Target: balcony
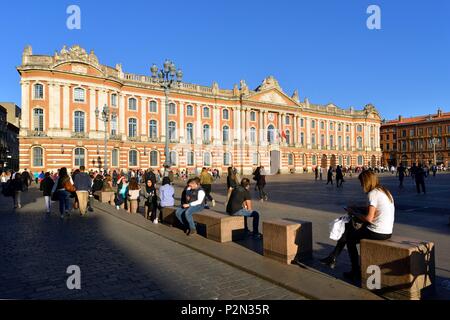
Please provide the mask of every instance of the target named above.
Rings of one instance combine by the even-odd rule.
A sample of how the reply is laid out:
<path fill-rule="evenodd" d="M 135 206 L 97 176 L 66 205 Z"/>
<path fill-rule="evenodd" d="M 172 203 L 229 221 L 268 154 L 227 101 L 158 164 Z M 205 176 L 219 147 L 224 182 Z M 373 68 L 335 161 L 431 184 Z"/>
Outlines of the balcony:
<path fill-rule="evenodd" d="M 71 135 L 72 139 L 73 138 L 81 139 L 88 138 L 88 134 L 85 132 L 72 132 Z"/>
<path fill-rule="evenodd" d="M 28 136 L 37 137 L 47 137 L 47 135 L 44 131 L 34 130 L 29 130 L 28 132 Z"/>
<path fill-rule="evenodd" d="M 122 135 L 118 134 L 112 134 L 109 136 L 109 140 L 114 140 L 118 141 L 122 140 Z"/>
<path fill-rule="evenodd" d="M 135 142 L 140 141 L 140 138 L 136 136 L 128 136 L 128 141 L 133 141 Z"/>

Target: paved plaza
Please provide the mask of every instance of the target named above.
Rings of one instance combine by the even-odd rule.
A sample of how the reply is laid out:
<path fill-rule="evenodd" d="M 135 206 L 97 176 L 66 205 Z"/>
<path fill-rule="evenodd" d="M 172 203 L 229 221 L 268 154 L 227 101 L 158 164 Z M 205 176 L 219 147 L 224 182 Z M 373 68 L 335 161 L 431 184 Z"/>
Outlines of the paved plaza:
<path fill-rule="evenodd" d="M 75 214 L 65 220 L 60 219 L 55 206 L 53 215 L 45 216 L 43 199 L 37 188 L 33 187 L 24 195 L 24 207 L 16 212 L 12 210 L 12 200 L 0 196 L 0 243 L 2 247 L 0 254 L 0 298 L 27 299 L 262 299 L 305 299 L 301 295 L 282 286 L 195 250 L 161 235 L 165 229 L 140 228 L 138 224 L 117 218 L 115 209 L 111 209 L 112 214 L 107 214 L 98 207 L 94 213 L 82 218 Z M 312 174 L 267 176 L 269 201 L 264 203 L 254 201 L 255 209 L 261 212 L 262 221 L 277 217 L 307 220 L 313 222 L 314 258 L 302 267 L 341 279 L 341 273 L 350 267 L 346 251 L 342 254 L 337 268 L 331 272 L 316 261 L 328 253 L 336 243 L 328 238 L 328 223 L 344 213 L 343 207 L 352 203 L 363 203 L 365 199 L 356 176 L 347 178 L 342 189 L 325 185 L 325 181 L 315 181 Z M 397 179 L 389 174 L 382 174 L 382 181 L 393 193 L 397 207 L 394 234 L 434 242 L 436 246 L 437 299 L 450 299 L 450 228 L 449 224 L 450 208 L 450 175 L 442 174 L 427 179 L 428 194 L 417 196 L 413 183 L 406 177 L 404 190 L 398 190 Z M 70 265 L 79 265 L 82 271 L 82 290 L 69 291 L 66 286 L 66 268 Z M 261 242 L 244 240 L 227 247 L 230 251 L 234 247 L 239 254 L 261 252 Z M 217 201 L 216 211 L 224 212 L 225 186 L 223 179 L 213 185 L 213 194 Z M 181 182 L 177 182 L 177 198 L 181 192 Z M 303 269 L 298 266 L 294 271 L 300 274 Z M 171 234 L 182 231 L 170 229 Z M 207 244 L 212 241 L 205 239 L 200 239 Z"/>

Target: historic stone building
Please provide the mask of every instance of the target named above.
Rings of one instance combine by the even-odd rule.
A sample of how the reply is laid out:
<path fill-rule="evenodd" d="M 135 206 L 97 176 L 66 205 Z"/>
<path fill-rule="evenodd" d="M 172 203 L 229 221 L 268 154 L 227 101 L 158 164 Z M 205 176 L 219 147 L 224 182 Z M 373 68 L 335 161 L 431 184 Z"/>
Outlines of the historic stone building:
<path fill-rule="evenodd" d="M 19 170 L 19 122 L 21 109 L 14 103 L 10 102 L 0 102 L 0 169 L 5 170 L 11 169 L 15 170 Z"/>
<path fill-rule="evenodd" d="M 401 162 L 406 166 L 411 166 L 413 163 L 425 165 L 430 165 L 435 164 L 448 166 L 450 157 L 450 113 L 444 113 L 439 109 L 436 114 L 432 114 L 408 118 L 398 117 L 398 119 L 383 122 L 381 128 L 381 146 L 383 154 L 382 161 L 384 165 L 391 165 L 398 166 Z"/>
<path fill-rule="evenodd" d="M 211 87 L 182 83 L 169 94 L 169 129 L 166 133 L 165 124 L 164 92 L 150 76 L 124 73 L 120 64 L 113 67 L 102 65 L 92 51 L 88 53 L 78 45 L 60 50 L 51 56 L 33 54 L 31 47 L 25 48 L 18 71 L 21 77 L 22 111 L 20 138 L 20 167 L 33 170 L 55 170 L 63 165 L 72 168 L 84 164 L 89 168 L 98 169 L 103 163 L 104 123 L 95 117 L 95 108 L 107 104 L 117 116 L 106 128 L 108 136 L 108 163 L 110 168 L 118 169 L 139 168 L 161 168 L 165 160 L 164 153 L 164 139 L 170 139 L 171 161 L 176 168 L 193 170 L 204 166 L 224 169 L 231 164 L 247 175 L 257 165 L 262 164 L 273 173 L 301 172 L 319 165 L 326 166 L 332 165 L 363 166 L 379 164 L 381 159 L 379 144 L 380 117 L 374 106 L 368 104 L 362 110 L 342 109 L 332 104 L 324 105 L 313 104 L 306 99 L 300 102 L 297 90 L 292 96 L 285 94 L 276 79 L 269 77 L 253 91 L 242 81 L 232 89 L 221 89 L 215 81 Z"/>

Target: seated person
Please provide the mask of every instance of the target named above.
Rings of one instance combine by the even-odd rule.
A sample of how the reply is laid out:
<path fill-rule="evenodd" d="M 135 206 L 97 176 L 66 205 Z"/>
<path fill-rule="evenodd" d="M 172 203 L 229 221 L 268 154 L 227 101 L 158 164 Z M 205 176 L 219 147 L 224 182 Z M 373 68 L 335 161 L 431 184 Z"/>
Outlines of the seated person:
<path fill-rule="evenodd" d="M 186 232 L 187 236 L 192 235 L 197 233 L 195 223 L 192 216 L 193 214 L 201 211 L 204 209 L 205 191 L 201 188 L 200 183 L 200 179 L 197 177 L 190 180 L 186 189 L 186 195 L 187 195 L 185 200 L 187 203 L 182 204 L 181 208 L 178 208 L 175 213 L 179 221 L 184 225 L 182 217 L 184 214 L 188 224 Z"/>
<path fill-rule="evenodd" d="M 259 230 L 259 212 L 252 210 L 252 205 L 251 196 L 249 191 L 250 187 L 250 180 L 247 178 L 243 178 L 241 182 L 237 187 L 232 190 L 227 206 L 226 210 L 228 214 L 236 216 L 245 216 L 245 230 L 250 233 L 248 228 L 247 221 L 247 217 L 253 217 L 253 237 L 256 239 L 260 239 L 261 235 L 258 230 Z"/>
<path fill-rule="evenodd" d="M 361 214 L 361 208 L 348 208 L 347 211 L 352 216 L 352 220 L 345 225 L 345 231 L 341 237 L 332 253 L 327 257 L 319 261 L 334 269 L 337 258 L 346 244 L 350 258 L 352 267 L 351 272 L 345 272 L 344 276 L 354 281 L 360 280 L 361 272 L 359 262 L 359 257 L 356 245 L 361 239 L 384 240 L 390 239 L 393 231 L 395 209 L 393 197 L 389 191 L 384 186 L 380 185 L 378 177 L 373 171 L 368 170 L 363 172 L 358 176 L 361 186 L 368 197 L 368 206 L 365 211 L 366 214 Z M 356 228 L 355 220 L 359 221 L 362 226 Z"/>
<path fill-rule="evenodd" d="M 175 193 L 174 187 L 170 184 L 170 180 L 169 177 L 164 177 L 162 181 L 162 185 L 159 189 L 160 205 L 161 208 L 168 207 L 173 207 L 174 205 L 174 191 Z"/>

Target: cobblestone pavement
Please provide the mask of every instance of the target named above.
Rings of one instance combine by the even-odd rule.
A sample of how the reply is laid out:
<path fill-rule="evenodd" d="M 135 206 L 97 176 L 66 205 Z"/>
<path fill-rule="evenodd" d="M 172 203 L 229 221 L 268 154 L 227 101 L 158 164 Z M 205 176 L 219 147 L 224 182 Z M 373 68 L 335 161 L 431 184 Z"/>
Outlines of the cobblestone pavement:
<path fill-rule="evenodd" d="M 0 196 L 0 299 L 302 299 L 302 297 L 269 282 L 244 272 L 152 233 L 106 214 L 94 213 L 86 218 L 73 214 L 69 219 L 61 220 L 55 207 L 50 217 L 43 213 L 44 204 L 39 192 L 33 188 L 24 194 L 24 207 L 14 212 L 11 199 Z M 68 290 L 65 283 L 70 275 L 65 272 L 69 265 L 78 265 L 81 270 L 81 290 Z"/>

